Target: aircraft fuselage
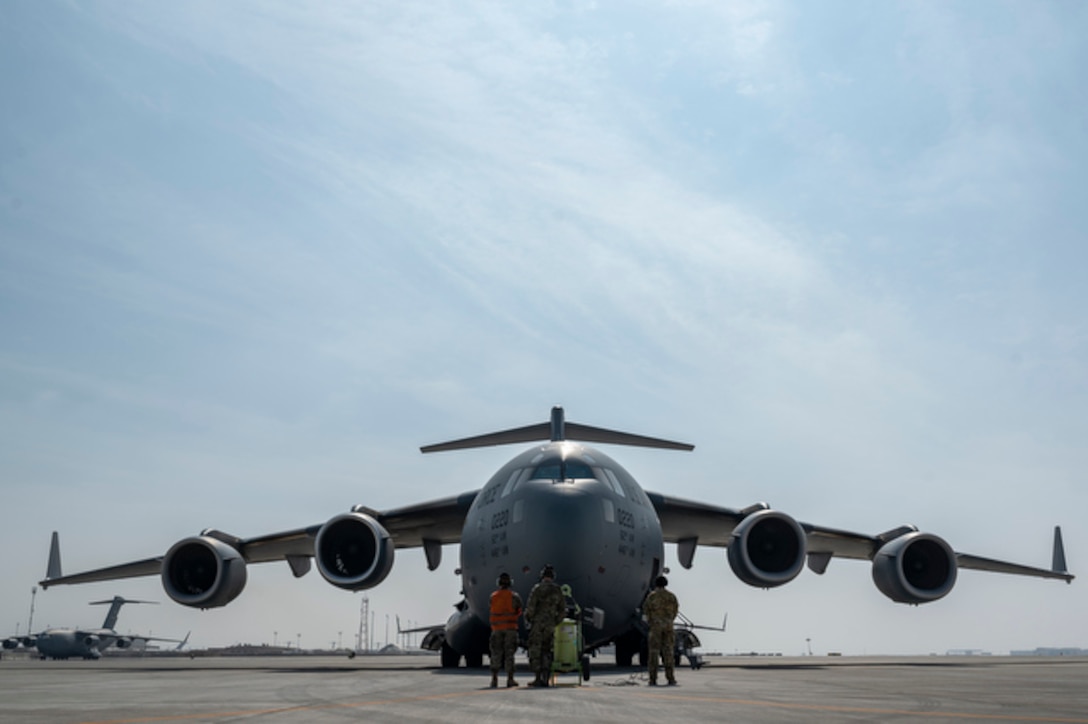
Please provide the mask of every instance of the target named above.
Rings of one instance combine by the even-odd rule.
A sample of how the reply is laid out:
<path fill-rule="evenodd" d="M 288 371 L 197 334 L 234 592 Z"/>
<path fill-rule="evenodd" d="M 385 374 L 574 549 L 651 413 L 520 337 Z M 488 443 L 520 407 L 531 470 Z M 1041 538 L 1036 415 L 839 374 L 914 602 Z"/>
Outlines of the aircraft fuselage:
<path fill-rule="evenodd" d="M 65 629 L 49 629 L 36 636 L 36 648 L 42 657 L 55 659 L 78 658 L 98 659 L 101 655 L 101 650 L 111 645 L 118 638 L 115 631 L 107 629 L 87 630 Z"/>
<path fill-rule="evenodd" d="M 477 633 L 488 625 L 489 599 L 501 571 L 511 573 L 515 588 L 525 602 L 545 563 L 555 566 L 557 583 L 570 585 L 573 598 L 583 610 L 598 608 L 605 613 L 602 627 L 583 626 L 585 646 L 601 645 L 631 629 L 636 624 L 637 610 L 663 565 L 664 543 L 658 516 L 642 488 L 623 467 L 598 450 L 568 440 L 536 446 L 512 459 L 491 478 L 476 497 L 465 520 L 460 549 L 462 577 L 467 610 L 476 621 L 451 643 L 461 651 L 479 650 L 480 644 L 468 645 L 469 629 Z"/>

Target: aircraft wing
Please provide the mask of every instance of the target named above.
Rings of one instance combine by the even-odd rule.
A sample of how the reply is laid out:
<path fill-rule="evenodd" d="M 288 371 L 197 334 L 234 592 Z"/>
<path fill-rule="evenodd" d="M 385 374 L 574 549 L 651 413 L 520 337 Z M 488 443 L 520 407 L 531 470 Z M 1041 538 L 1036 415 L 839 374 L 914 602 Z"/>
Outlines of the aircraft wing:
<path fill-rule="evenodd" d="M 376 519 L 390 532 L 397 548 L 419 547 L 424 545 L 424 539 L 437 541 L 442 544 L 460 543 L 464 520 L 479 490 L 425 503 L 390 510 L 379 513 Z"/>
<path fill-rule="evenodd" d="M 727 547 L 731 543 L 734 529 L 751 513 L 769 508 L 766 504 L 760 503 L 744 509 L 730 509 L 658 494 L 647 491 L 647 495 L 657 511 L 665 541 L 677 544 L 681 565 L 690 569 L 696 546 Z M 875 535 L 847 531 L 799 522 L 807 541 L 807 564 L 814 572 L 823 573 L 832 557 L 865 560 L 873 560 L 882 547 L 890 541 L 917 530 L 912 526 L 904 526 Z M 956 563 L 959 568 L 1072 581 L 1074 577 L 1066 569 L 1060 529 L 1055 530 L 1053 565 L 1048 569 L 992 559 L 955 551 Z"/>
<path fill-rule="evenodd" d="M 471 491 L 459 495 L 384 511 L 357 506 L 351 510 L 369 515 L 388 531 L 396 548 L 427 547 L 429 564 L 435 561 L 441 545 L 459 542 L 465 517 L 478 491 Z M 228 544 L 240 553 L 248 564 L 287 560 L 295 571 L 308 571 L 308 559 L 303 564 L 298 561 L 314 557 L 314 541 L 323 524 L 314 525 L 250 538 L 240 538 L 215 530 L 204 530 L 201 535 L 211 537 Z M 76 584 L 157 575 L 161 573 L 164 555 L 69 575 L 50 576 L 39 582 L 43 589 L 53 585 Z"/>
<path fill-rule="evenodd" d="M 180 650 L 184 644 L 188 642 L 189 635 L 188 633 L 184 639 L 179 639 L 158 637 L 138 635 L 117 635 L 117 638 L 121 639 L 125 639 L 147 643 L 148 642 L 166 642 L 179 644 L 176 650 Z"/>

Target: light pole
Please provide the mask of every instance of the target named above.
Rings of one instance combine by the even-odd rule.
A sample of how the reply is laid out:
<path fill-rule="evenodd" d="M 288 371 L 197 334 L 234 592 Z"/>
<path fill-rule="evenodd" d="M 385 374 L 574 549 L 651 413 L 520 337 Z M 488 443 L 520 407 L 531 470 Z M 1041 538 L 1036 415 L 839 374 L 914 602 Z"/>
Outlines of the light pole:
<path fill-rule="evenodd" d="M 34 607 L 35 599 L 37 591 L 37 587 L 33 586 L 31 590 L 32 594 L 29 616 L 27 631 L 27 635 L 31 635 L 32 629 L 32 625 L 34 613 Z"/>

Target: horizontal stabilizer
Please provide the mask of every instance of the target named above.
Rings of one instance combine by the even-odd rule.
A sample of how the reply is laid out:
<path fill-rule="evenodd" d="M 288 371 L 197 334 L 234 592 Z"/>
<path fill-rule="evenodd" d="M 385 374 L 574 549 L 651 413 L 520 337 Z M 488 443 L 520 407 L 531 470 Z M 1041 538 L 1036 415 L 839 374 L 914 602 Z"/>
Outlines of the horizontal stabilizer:
<path fill-rule="evenodd" d="M 119 604 L 153 604 L 158 605 L 158 602 L 128 599 L 118 596 L 116 596 L 112 599 L 97 601 L 92 601 L 87 605 L 102 605 L 118 603 Z"/>
<path fill-rule="evenodd" d="M 529 443 L 547 440 L 554 442 L 566 440 L 576 440 L 586 442 L 616 444 L 652 448 L 690 451 L 694 449 L 694 445 L 574 423 L 565 423 L 563 407 L 556 406 L 552 409 L 551 420 L 547 422 L 420 447 L 422 452 L 426 453 L 519 443 Z"/>
<path fill-rule="evenodd" d="M 492 433 L 421 447 L 421 452 L 425 453 L 494 446 L 517 443 L 528 443 L 548 439 L 550 427 L 547 423 L 534 425 Z"/>

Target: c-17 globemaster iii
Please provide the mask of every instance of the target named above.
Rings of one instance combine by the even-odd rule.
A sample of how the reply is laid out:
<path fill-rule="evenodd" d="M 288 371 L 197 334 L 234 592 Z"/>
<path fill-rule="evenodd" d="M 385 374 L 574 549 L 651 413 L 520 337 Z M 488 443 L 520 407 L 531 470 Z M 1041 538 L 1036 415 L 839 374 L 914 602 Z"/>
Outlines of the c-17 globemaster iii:
<path fill-rule="evenodd" d="M 567 422 L 562 407 L 555 407 L 548 422 L 422 447 L 424 453 L 517 443 L 537 443 L 503 465 L 480 489 L 427 502 L 380 511 L 359 504 L 323 523 L 244 539 L 211 528 L 174 544 L 164 555 L 40 582 L 42 587 L 157 575 L 170 598 L 183 605 L 204 609 L 226 606 L 244 590 L 247 564 L 285 560 L 296 577 L 306 574 L 314 561 L 320 574 L 332 585 L 355 592 L 379 585 L 391 570 L 396 549 L 423 547 L 429 570 L 439 567 L 443 545 L 459 543 L 462 598 L 449 620 L 424 638 L 423 646 L 442 651 L 443 666 L 480 665 L 488 648 L 488 600 L 499 572 L 512 573 L 517 591 L 525 600 L 538 571 L 547 563 L 555 567 L 558 583 L 568 585 L 582 610 L 594 614 L 585 620 L 582 639 L 585 654 L 614 643 L 618 664 L 629 665 L 645 644 L 640 607 L 655 578 L 664 571 L 664 543 L 675 544 L 679 564 L 690 569 L 697 546 L 726 547 L 728 563 L 739 579 L 753 587 L 772 588 L 791 582 L 806 565 L 819 575 L 835 557 L 870 561 L 874 584 L 888 599 L 909 605 L 936 601 L 951 591 L 962 568 L 1069 581 L 1059 529 L 1055 528 L 1052 567 L 1038 568 L 957 552 L 942 538 L 905 525 L 872 536 L 802 522 L 761 502 L 737 510 L 646 491 L 616 460 L 583 442 L 692 451 L 692 445 Z"/>
<path fill-rule="evenodd" d="M 63 659 L 74 658 L 99 659 L 103 651 L 112 646 L 123 649 L 153 641 L 178 643 L 177 649 L 181 650 L 188 640 L 188 633 L 183 640 L 126 634 L 119 634 L 114 630 L 121 607 L 125 604 L 154 604 L 158 602 L 125 599 L 119 595 L 107 600 L 90 602 L 90 605 L 111 605 L 101 628 L 48 628 L 36 634 L 32 633 L 8 637 L 0 641 L 3 649 L 11 650 L 20 648 L 36 649 L 42 658 Z M 47 579 L 62 578 L 58 533 L 53 532 L 47 568 Z"/>

